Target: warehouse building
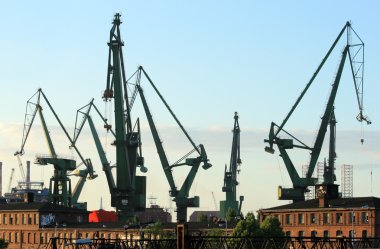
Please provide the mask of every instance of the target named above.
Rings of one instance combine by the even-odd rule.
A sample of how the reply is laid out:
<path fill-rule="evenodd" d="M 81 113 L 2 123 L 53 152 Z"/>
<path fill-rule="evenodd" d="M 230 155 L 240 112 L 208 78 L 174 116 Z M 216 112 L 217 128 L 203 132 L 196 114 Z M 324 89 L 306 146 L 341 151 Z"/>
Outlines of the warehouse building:
<path fill-rule="evenodd" d="M 348 237 L 352 238 L 371 237 L 380 237 L 380 198 L 374 197 L 338 198 L 330 200 L 323 196 L 316 199 L 308 200 L 280 206 L 259 210 L 259 219 L 261 223 L 266 217 L 271 216 L 277 217 L 280 222 L 283 229 L 287 236 L 312 237 Z"/>

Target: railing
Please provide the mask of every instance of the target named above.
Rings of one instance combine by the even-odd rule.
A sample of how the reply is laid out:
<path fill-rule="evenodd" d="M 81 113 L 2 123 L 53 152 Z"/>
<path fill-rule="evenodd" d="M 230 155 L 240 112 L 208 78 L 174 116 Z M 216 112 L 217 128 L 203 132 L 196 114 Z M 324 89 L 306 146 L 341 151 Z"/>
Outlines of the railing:
<path fill-rule="evenodd" d="M 138 239 L 134 240 L 108 239 L 91 239 L 75 240 L 59 238 L 51 238 L 48 244 L 40 245 L 39 249 L 124 249 L 173 249 L 177 248 L 186 249 L 258 249 L 339 249 L 380 248 L 380 238 L 357 238 L 353 239 L 344 237 L 336 238 L 306 237 L 289 237 L 275 238 L 253 237 L 228 237 L 190 236 L 185 239 L 185 243 L 181 247 L 177 247 L 177 239 Z"/>

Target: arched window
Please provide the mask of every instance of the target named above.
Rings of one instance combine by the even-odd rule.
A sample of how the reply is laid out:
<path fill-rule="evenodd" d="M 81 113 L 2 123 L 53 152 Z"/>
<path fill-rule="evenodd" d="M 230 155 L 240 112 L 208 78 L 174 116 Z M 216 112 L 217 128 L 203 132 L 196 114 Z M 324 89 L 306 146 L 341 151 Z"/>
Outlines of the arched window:
<path fill-rule="evenodd" d="M 325 238 L 329 238 L 329 231 L 325 230 L 323 233 L 323 237 Z"/>
<path fill-rule="evenodd" d="M 367 236 L 367 230 L 363 230 L 362 233 L 362 238 L 366 238 Z"/>
<path fill-rule="evenodd" d="M 352 230 L 349 231 L 349 236 L 350 238 L 354 238 L 354 231 Z"/>
<path fill-rule="evenodd" d="M 299 231 L 298 234 L 299 237 L 304 237 L 304 231 Z"/>
<path fill-rule="evenodd" d="M 312 232 L 311 230 L 311 237 L 317 237 L 317 231 L 313 230 Z"/>
<path fill-rule="evenodd" d="M 341 230 L 337 230 L 336 233 L 336 237 L 341 237 L 343 233 Z"/>

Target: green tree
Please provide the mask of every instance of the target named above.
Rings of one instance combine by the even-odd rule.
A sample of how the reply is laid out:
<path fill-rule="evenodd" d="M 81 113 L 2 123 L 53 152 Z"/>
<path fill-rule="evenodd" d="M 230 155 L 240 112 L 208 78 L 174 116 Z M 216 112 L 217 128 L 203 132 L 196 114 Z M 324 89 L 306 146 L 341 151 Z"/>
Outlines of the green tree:
<path fill-rule="evenodd" d="M 0 239 L 0 249 L 6 249 L 8 246 L 8 241 L 7 243 L 4 239 Z"/>
<path fill-rule="evenodd" d="M 234 209 L 230 208 L 227 210 L 226 216 L 226 220 L 229 222 L 230 222 L 236 219 L 237 213 Z"/>
<path fill-rule="evenodd" d="M 266 217 L 264 221 L 260 224 L 260 231 L 262 236 L 271 237 L 282 237 L 285 235 L 281 227 L 281 225 L 279 221 L 276 217 L 268 216 L 270 217 Z"/>
<path fill-rule="evenodd" d="M 259 236 L 260 232 L 259 224 L 254 215 L 252 212 L 248 212 L 245 218 L 245 219 L 239 221 L 236 226 L 233 232 L 233 236 L 251 237 L 255 236 Z"/>

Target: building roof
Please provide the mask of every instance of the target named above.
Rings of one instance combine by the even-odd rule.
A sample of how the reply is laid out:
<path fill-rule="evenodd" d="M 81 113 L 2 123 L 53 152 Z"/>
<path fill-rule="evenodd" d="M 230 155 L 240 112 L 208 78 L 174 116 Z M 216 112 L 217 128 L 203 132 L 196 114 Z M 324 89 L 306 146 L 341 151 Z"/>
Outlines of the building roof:
<path fill-rule="evenodd" d="M 16 203 L 12 203 L 0 204 L 0 211 L 25 211 L 25 210 L 45 212 L 65 212 L 78 213 L 82 213 L 87 212 L 86 210 L 82 210 L 80 209 L 67 207 L 50 203 L 46 202 L 28 202 L 30 203 L 22 202 L 14 202 Z"/>
<path fill-rule="evenodd" d="M 380 208 L 380 198 L 374 197 L 355 197 L 353 198 L 341 198 L 330 200 L 328 202 L 328 208 L 335 208 L 333 209 L 341 208 L 345 209 L 350 208 Z M 273 211 L 286 210 L 315 209 L 319 209 L 319 199 L 311 199 L 313 200 L 308 200 L 279 206 L 263 209 L 260 211 Z"/>

